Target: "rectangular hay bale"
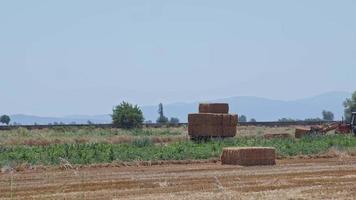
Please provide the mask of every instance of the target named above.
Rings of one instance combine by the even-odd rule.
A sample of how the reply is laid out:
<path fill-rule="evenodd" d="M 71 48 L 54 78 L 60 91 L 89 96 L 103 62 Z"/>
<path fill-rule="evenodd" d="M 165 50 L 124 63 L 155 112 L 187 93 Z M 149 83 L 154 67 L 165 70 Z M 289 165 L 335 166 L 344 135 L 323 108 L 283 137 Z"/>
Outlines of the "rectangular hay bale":
<path fill-rule="evenodd" d="M 233 137 L 235 136 L 237 131 L 237 127 L 235 126 L 223 126 L 222 129 L 222 136 L 225 137 Z"/>
<path fill-rule="evenodd" d="M 223 148 L 223 151 L 221 156 L 221 160 L 222 164 L 240 165 L 244 166 L 263 165 L 276 165 L 276 160 L 275 162 L 276 157 L 275 148 L 271 147 L 226 147 L 228 148 Z"/>
<path fill-rule="evenodd" d="M 226 103 L 200 103 L 199 106 L 199 113 L 228 113 L 229 111 L 229 105 Z"/>
<path fill-rule="evenodd" d="M 223 117 L 222 122 L 223 126 L 237 126 L 238 120 L 238 118 L 236 114 L 222 114 L 222 119 Z"/>
<path fill-rule="evenodd" d="M 310 128 L 302 127 L 297 127 L 295 130 L 295 138 L 301 138 L 309 134 L 311 130 Z"/>
<path fill-rule="evenodd" d="M 188 123 L 191 125 L 222 125 L 222 116 L 221 114 L 203 113 L 195 113 L 191 114 L 188 114 Z"/>

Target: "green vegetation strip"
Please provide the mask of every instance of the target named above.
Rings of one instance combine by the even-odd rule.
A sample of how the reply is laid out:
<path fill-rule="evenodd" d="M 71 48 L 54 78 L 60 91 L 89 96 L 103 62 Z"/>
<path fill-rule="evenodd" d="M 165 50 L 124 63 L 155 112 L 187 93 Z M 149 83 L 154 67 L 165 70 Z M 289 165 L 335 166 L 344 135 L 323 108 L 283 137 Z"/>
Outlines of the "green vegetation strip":
<path fill-rule="evenodd" d="M 114 161 L 131 161 L 154 160 L 173 160 L 202 159 L 217 158 L 219 157 L 223 147 L 230 146 L 267 146 L 276 148 L 279 156 L 286 157 L 284 156 L 307 155 L 316 154 L 326 152 L 329 148 L 334 147 L 341 149 L 350 149 L 356 147 L 356 138 L 348 135 L 331 135 L 320 137 L 307 137 L 299 140 L 293 139 L 273 139 L 267 140 L 259 137 L 255 138 L 237 138 L 196 143 L 191 141 L 180 142 L 168 144 L 157 145 L 153 144 L 146 138 L 142 138 L 128 144 L 105 144 L 101 143 L 85 144 L 62 144 L 46 146 L 24 146 L 0 147 L 0 164 L 1 166 L 13 163 L 23 163 L 36 164 L 55 165 L 60 163 L 60 158 L 63 158 L 74 164 L 108 163 Z"/>

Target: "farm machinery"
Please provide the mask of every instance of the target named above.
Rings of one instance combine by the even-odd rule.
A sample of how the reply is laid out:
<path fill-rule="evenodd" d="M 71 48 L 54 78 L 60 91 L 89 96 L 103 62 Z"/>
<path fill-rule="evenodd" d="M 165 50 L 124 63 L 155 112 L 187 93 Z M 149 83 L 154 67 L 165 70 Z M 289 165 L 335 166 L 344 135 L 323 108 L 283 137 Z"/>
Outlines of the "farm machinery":
<path fill-rule="evenodd" d="M 352 115 L 351 124 L 351 128 L 353 132 L 354 136 L 356 136 L 356 112 L 353 112 Z"/>
<path fill-rule="evenodd" d="M 327 124 L 315 126 L 311 126 L 310 128 L 296 128 L 295 132 L 295 136 L 296 138 L 300 138 L 307 135 L 315 135 L 313 136 L 320 135 L 324 135 L 328 132 L 334 130 L 336 134 L 346 134 L 353 133 L 354 136 L 356 136 L 356 112 L 352 112 L 351 120 L 350 124 L 347 123 L 343 121 L 339 122 L 335 122 Z"/>

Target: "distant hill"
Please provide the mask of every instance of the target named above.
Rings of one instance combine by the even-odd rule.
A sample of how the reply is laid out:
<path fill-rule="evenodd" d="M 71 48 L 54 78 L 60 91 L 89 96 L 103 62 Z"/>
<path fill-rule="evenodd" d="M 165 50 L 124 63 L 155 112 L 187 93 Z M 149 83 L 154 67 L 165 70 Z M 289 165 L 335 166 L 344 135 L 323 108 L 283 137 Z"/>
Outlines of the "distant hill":
<path fill-rule="evenodd" d="M 29 115 L 19 114 L 15 114 L 17 115 L 12 115 L 10 116 L 11 120 L 11 123 L 15 123 L 13 122 L 19 123 L 23 125 L 32 125 L 35 123 L 39 124 L 60 123 L 70 124 L 72 123 L 81 124 L 85 124 L 89 122 L 87 121 L 91 121 L 93 123 L 108 123 L 112 120 L 111 119 L 110 115 L 97 115 L 93 116 L 77 115 L 61 117 L 42 117 Z"/>
<path fill-rule="evenodd" d="M 322 110 L 329 110 L 333 112 L 336 119 L 341 119 L 343 112 L 343 108 L 342 103 L 346 98 L 351 96 L 351 94 L 346 92 L 331 92 L 318 95 L 313 97 L 289 101 L 274 100 L 260 97 L 242 96 L 232 97 L 207 101 L 203 101 L 188 103 L 176 103 L 164 105 L 164 112 L 167 117 L 178 117 L 181 122 L 187 122 L 187 113 L 193 113 L 198 111 L 198 102 L 225 102 L 230 104 L 230 112 L 247 115 L 247 119 L 254 118 L 258 121 L 273 121 L 284 117 L 298 119 L 321 117 Z M 13 122 L 24 124 L 34 124 L 35 122 L 39 124 L 46 124 L 56 122 L 70 123 L 74 122 L 78 124 L 81 123 L 85 123 L 89 120 L 94 123 L 110 123 L 111 119 L 110 115 L 96 115 L 92 116 L 80 115 L 76 115 L 54 118 L 56 117 L 42 117 L 26 115 L 14 115 L 10 116 Z M 150 120 L 154 123 L 158 116 L 157 111 L 158 105 L 154 105 L 150 106 L 141 106 L 146 120 Z"/>
<path fill-rule="evenodd" d="M 288 118 L 301 119 L 318 117 L 322 118 L 321 114 L 322 110 L 329 110 L 333 112 L 335 116 L 335 119 L 341 119 L 343 115 L 343 110 L 342 102 L 347 98 L 351 96 L 351 94 L 346 92 L 331 92 L 318 95 L 313 97 L 289 101 L 274 100 L 260 97 L 242 96 L 232 97 L 208 101 L 206 102 L 224 102 L 229 103 L 230 112 L 247 115 L 247 119 L 254 118 L 258 121 L 274 121 L 284 117 Z M 192 103 L 180 103 L 163 105 L 166 117 L 178 117 L 183 122 L 187 122 L 187 113 L 198 112 L 198 102 Z M 146 119 L 154 121 L 158 117 L 157 110 L 158 106 L 144 106 L 142 108 Z"/>

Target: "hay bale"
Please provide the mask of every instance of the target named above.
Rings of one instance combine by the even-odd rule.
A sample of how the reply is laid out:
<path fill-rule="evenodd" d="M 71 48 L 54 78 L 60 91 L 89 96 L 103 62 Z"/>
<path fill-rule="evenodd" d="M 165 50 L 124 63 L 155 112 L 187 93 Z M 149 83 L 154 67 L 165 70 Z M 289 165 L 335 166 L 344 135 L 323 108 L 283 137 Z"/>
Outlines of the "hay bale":
<path fill-rule="evenodd" d="M 311 130 L 310 128 L 302 127 L 297 127 L 295 130 L 295 138 L 301 138 L 309 134 Z"/>
<path fill-rule="evenodd" d="M 279 133 L 277 134 L 267 134 L 263 135 L 263 138 L 268 139 L 278 138 L 279 139 L 284 139 L 291 138 L 291 135 L 287 133 Z"/>
<path fill-rule="evenodd" d="M 238 120 L 238 116 L 235 114 L 222 114 L 222 122 L 223 126 L 237 126 Z"/>
<path fill-rule="evenodd" d="M 229 126 L 237 126 L 238 120 L 238 116 L 235 114 L 225 114 L 207 113 L 191 113 L 193 114 L 188 114 L 188 123 L 192 125 L 210 125 Z"/>
<path fill-rule="evenodd" d="M 228 114 L 229 106 L 225 103 L 213 103 L 209 104 L 199 104 L 199 113 L 188 114 L 188 133 L 192 138 L 207 137 L 234 137 L 236 134 L 236 128 L 238 120 L 238 116 L 235 114 Z"/>
<path fill-rule="evenodd" d="M 199 106 L 199 113 L 225 113 L 225 114 L 229 112 L 229 105 L 226 103 L 200 103 Z"/>
<path fill-rule="evenodd" d="M 275 165 L 276 163 L 275 158 L 276 160 L 275 148 L 269 147 L 229 147 L 227 148 L 223 148 L 223 151 L 221 156 L 221 160 L 222 164 L 240 165 L 244 166 L 263 165 Z"/>
<path fill-rule="evenodd" d="M 201 136 L 214 137 L 233 137 L 236 135 L 237 115 L 224 114 L 204 113 L 195 113 L 193 114 L 189 114 L 188 117 L 188 133 L 190 136 L 197 137 Z"/>
<path fill-rule="evenodd" d="M 235 126 L 223 126 L 222 129 L 222 136 L 225 137 L 233 137 L 235 136 L 237 131 L 237 127 Z"/>
<path fill-rule="evenodd" d="M 188 128 L 188 132 L 189 136 L 197 137 L 201 136 L 212 137 L 234 137 L 236 134 L 236 125 L 235 127 L 231 126 L 222 126 L 202 125 L 189 125 Z"/>

